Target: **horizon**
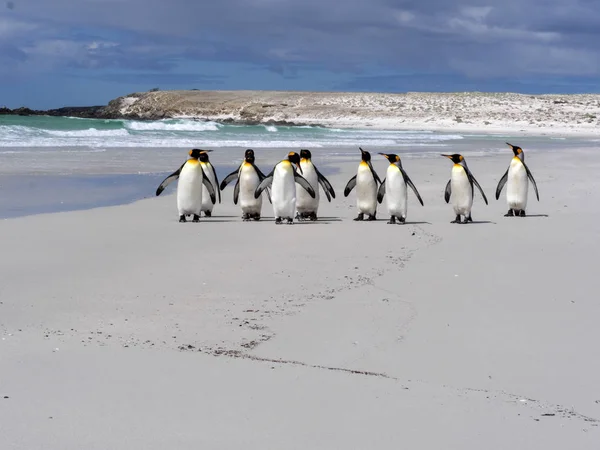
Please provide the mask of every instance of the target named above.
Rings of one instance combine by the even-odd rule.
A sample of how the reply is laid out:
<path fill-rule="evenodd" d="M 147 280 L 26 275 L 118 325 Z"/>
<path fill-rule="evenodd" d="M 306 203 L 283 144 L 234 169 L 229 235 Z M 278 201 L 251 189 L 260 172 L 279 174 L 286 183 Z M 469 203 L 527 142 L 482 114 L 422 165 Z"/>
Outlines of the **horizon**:
<path fill-rule="evenodd" d="M 161 91 L 198 89 L 205 91 L 242 90 L 319 92 L 403 93 L 410 92 L 435 93 L 465 92 L 569 95 L 600 93 L 600 5 L 586 0 L 576 0 L 566 8 L 560 0 L 509 0 L 498 6 L 489 6 L 480 0 L 432 0 L 395 2 L 391 0 L 349 0 L 341 10 L 336 3 L 311 0 L 299 4 L 290 0 L 231 0 L 226 4 L 175 0 L 167 4 L 157 0 L 129 0 L 119 2 L 117 15 L 114 0 L 87 2 L 29 0 L 6 0 L 0 20 L 0 105 L 13 109 L 21 107 L 42 110 L 80 106 L 105 106 L 110 100 L 135 92 L 145 92 L 158 87 Z"/>
<path fill-rule="evenodd" d="M 568 96 L 591 95 L 600 95 L 600 92 L 587 92 L 567 93 L 563 92 L 543 93 L 534 93 L 503 91 L 436 91 L 411 91 L 397 92 L 375 91 L 341 91 L 319 90 L 296 90 L 246 89 L 241 88 L 239 89 L 157 89 L 157 92 L 172 92 L 177 91 L 200 92 L 240 92 L 244 91 L 267 92 L 296 93 L 351 94 L 370 94 L 393 95 L 424 94 L 438 95 L 453 94 L 476 94 L 491 95 L 495 94 L 502 95 L 545 96 Z M 111 100 L 136 94 L 142 94 L 151 92 L 151 90 L 143 91 L 132 92 L 115 97 L 108 100 L 104 104 L 70 105 L 55 106 L 47 108 L 33 108 L 26 105 L 11 107 L 0 103 L 0 108 L 7 108 L 13 110 L 23 109 L 22 108 L 40 111 L 48 110 L 48 111 L 66 108 L 82 108 L 105 107 Z"/>

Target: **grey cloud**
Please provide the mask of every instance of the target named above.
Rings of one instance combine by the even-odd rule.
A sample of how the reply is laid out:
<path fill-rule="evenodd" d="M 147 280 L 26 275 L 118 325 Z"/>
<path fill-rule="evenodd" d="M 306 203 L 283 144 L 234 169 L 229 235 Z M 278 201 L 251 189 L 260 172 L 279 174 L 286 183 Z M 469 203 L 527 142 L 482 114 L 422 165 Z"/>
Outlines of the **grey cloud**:
<path fill-rule="evenodd" d="M 494 4 L 488 0 L 422 0 L 418 1 L 366 0 L 304 0 L 236 0 L 213 2 L 201 2 L 190 0 L 102 0 L 79 2 L 68 0 L 32 0 L 25 2 L 15 0 L 15 9 L 7 12 L 22 23 L 32 25 L 19 48 L 32 57 L 26 46 L 43 48 L 42 41 L 52 41 L 72 30 L 101 29 L 107 41 L 112 34 L 129 37 L 117 42 L 117 46 L 94 52 L 79 50 L 74 52 L 70 61 L 61 60 L 61 64 L 88 67 L 144 68 L 169 71 L 178 57 L 205 61 L 230 61 L 259 64 L 279 73 L 294 77 L 303 66 L 356 73 L 376 67 L 391 71 L 406 70 L 459 74 L 468 77 L 518 77 L 536 75 L 600 75 L 600 2 L 588 0 L 573 0 L 567 4 L 562 0 L 507 0 Z"/>

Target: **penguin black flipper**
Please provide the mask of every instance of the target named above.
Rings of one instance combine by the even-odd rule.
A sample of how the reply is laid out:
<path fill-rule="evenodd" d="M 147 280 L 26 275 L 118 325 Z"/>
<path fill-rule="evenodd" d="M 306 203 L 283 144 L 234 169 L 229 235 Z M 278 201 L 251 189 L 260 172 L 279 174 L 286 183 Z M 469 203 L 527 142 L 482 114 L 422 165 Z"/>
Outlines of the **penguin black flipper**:
<path fill-rule="evenodd" d="M 233 198 L 234 204 L 237 205 L 238 201 L 240 188 L 239 183 L 239 178 L 238 178 L 234 187 Z"/>
<path fill-rule="evenodd" d="M 258 175 L 259 179 L 259 181 L 262 181 L 267 176 L 253 163 L 251 163 L 253 167 Z M 270 188 L 268 186 L 266 190 L 267 194 L 267 197 L 269 202 L 272 203 L 270 192 Z"/>
<path fill-rule="evenodd" d="M 385 177 L 382 183 L 381 183 L 377 193 L 377 202 L 381 204 L 385 195 L 386 190 L 385 185 L 386 178 L 385 180 Z"/>
<path fill-rule="evenodd" d="M 207 164 L 211 167 L 215 180 L 215 182 L 219 187 L 219 183 L 216 171 L 213 165 L 209 162 Z M 220 195 L 221 190 L 219 189 L 215 189 L 217 190 L 218 198 L 218 202 L 221 203 L 221 193 Z"/>
<path fill-rule="evenodd" d="M 212 184 L 208 178 L 206 173 L 203 168 L 203 184 L 207 189 L 208 190 L 213 206 L 216 202 L 216 199 L 215 190 Z"/>
<path fill-rule="evenodd" d="M 344 197 L 347 197 L 352 190 L 353 190 L 356 185 L 356 180 L 357 176 L 355 175 L 349 180 L 345 188 L 344 193 Z"/>
<path fill-rule="evenodd" d="M 507 182 L 509 169 L 507 169 L 507 170 L 500 180 L 497 187 L 496 192 L 496 200 L 498 200 L 501 192 L 503 188 L 506 183 Z"/>
<path fill-rule="evenodd" d="M 335 199 L 335 193 L 333 188 L 329 181 L 324 177 L 318 169 L 314 166 L 316 172 L 318 177 L 318 181 L 327 195 L 329 201 L 331 201 L 329 197 L 329 195 L 333 198 Z"/>
<path fill-rule="evenodd" d="M 315 198 L 316 196 L 315 190 L 313 188 L 310 184 L 303 176 L 296 172 L 294 172 L 294 180 L 310 194 L 312 198 Z"/>
<path fill-rule="evenodd" d="M 416 187 L 412 181 L 402 167 L 398 167 L 401 172 L 403 177 L 406 184 L 409 185 L 414 192 L 422 206 L 424 206 L 423 200 L 418 192 Z"/>
<path fill-rule="evenodd" d="M 234 179 L 238 177 L 240 168 L 239 170 L 239 168 L 233 172 L 226 176 L 222 181 L 220 185 L 220 190 L 224 190 L 225 187 Z"/>
<path fill-rule="evenodd" d="M 533 176 L 527 165 L 526 165 L 524 161 L 522 161 L 522 163 L 526 171 L 528 177 L 532 184 L 533 184 L 537 199 L 539 202 L 539 195 L 537 185 Z"/>
<path fill-rule="evenodd" d="M 257 199 L 261 194 L 263 190 L 270 186 L 273 180 L 274 169 L 270 174 L 266 176 L 263 179 L 257 187 L 254 194 L 254 198 Z"/>
<path fill-rule="evenodd" d="M 187 161 L 183 163 L 180 168 L 168 176 L 163 180 L 159 186 L 156 191 L 156 196 L 159 196 L 162 192 L 167 186 L 169 184 L 173 181 L 179 178 L 182 168 L 186 165 Z"/>
<path fill-rule="evenodd" d="M 251 163 L 253 168 L 254 168 L 259 177 L 260 181 L 262 181 L 267 176 L 253 163 Z"/>
<path fill-rule="evenodd" d="M 371 163 L 371 161 L 368 161 L 367 163 L 376 182 L 379 182 L 380 185 L 382 183 L 374 169 Z"/>
<path fill-rule="evenodd" d="M 473 187 L 473 183 L 478 188 L 487 206 L 488 202 L 483 190 L 473 175 L 469 170 L 467 170 L 467 174 L 469 179 L 471 183 L 471 187 Z"/>
<path fill-rule="evenodd" d="M 444 198 L 447 204 L 449 202 L 451 194 L 451 180 L 449 180 L 445 188 L 444 197 Z"/>

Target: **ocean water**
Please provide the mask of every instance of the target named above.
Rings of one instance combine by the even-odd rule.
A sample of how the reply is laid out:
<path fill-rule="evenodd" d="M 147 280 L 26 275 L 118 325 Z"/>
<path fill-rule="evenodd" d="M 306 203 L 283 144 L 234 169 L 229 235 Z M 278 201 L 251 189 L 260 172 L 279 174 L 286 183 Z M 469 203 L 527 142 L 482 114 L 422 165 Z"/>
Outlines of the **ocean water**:
<path fill-rule="evenodd" d="M 109 120 L 37 116 L 28 117 L 14 116 L 0 116 L 0 147 L 85 147 L 93 149 L 101 148 L 150 147 L 188 147 L 201 146 L 206 148 L 223 147 L 267 148 L 297 148 L 301 146 L 314 148 L 348 146 L 352 146 L 359 142 L 364 146 L 439 146 L 445 142 L 464 139 L 460 134 L 404 131 L 364 130 L 316 127 L 310 126 L 234 125 L 188 119 L 177 119 L 153 121 Z"/>
<path fill-rule="evenodd" d="M 391 152 L 414 158 L 434 157 L 441 153 L 459 152 L 466 155 L 484 155 L 507 151 L 506 141 L 520 145 L 527 151 L 544 151 L 569 147 L 598 146 L 593 140 L 552 137 L 514 137 L 502 135 L 445 132 L 326 128 L 309 126 L 235 125 L 185 119 L 150 121 L 109 120 L 35 116 L 0 116 L 0 218 L 122 204 L 153 195 L 155 187 L 166 175 L 176 169 L 187 158 L 187 150 L 196 147 L 214 149 L 211 158 L 220 179 L 238 165 L 246 148 L 255 148 L 258 165 L 267 171 L 272 164 L 286 156 L 288 151 L 309 148 L 323 170 L 339 161 L 359 159 L 358 147 L 375 152 Z"/>

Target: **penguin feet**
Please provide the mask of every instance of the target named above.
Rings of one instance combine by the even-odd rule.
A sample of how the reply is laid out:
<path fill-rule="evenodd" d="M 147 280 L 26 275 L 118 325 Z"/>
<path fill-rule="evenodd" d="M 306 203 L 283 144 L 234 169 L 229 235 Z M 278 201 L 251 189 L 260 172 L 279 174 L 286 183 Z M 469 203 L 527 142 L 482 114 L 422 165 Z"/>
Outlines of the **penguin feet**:
<path fill-rule="evenodd" d="M 210 217 L 212 216 L 212 212 L 210 211 L 204 211 L 205 217 Z"/>
<path fill-rule="evenodd" d="M 375 221 L 376 219 L 376 214 L 371 214 L 373 215 L 369 215 L 369 218 L 368 216 L 367 221 Z"/>
<path fill-rule="evenodd" d="M 465 217 L 464 223 L 473 222 L 473 220 L 470 214 L 468 217 Z"/>
<path fill-rule="evenodd" d="M 399 224 L 404 225 L 406 221 L 406 218 L 404 217 L 399 217 L 398 220 L 399 220 Z"/>
<path fill-rule="evenodd" d="M 525 210 L 520 210 L 519 215 L 519 217 L 526 217 L 526 215 Z"/>
<path fill-rule="evenodd" d="M 252 219 L 255 221 L 260 221 L 261 217 L 259 213 L 252 215 Z"/>
<path fill-rule="evenodd" d="M 187 222 L 185 215 L 180 215 L 179 217 L 179 221 L 180 223 L 184 223 Z"/>
<path fill-rule="evenodd" d="M 193 214 L 193 218 L 192 222 L 197 223 L 200 221 L 200 215 Z"/>
<path fill-rule="evenodd" d="M 277 217 L 275 220 L 275 224 L 278 224 L 276 225 L 282 224 L 282 219 L 281 217 Z"/>
<path fill-rule="evenodd" d="M 295 220 L 291 217 L 288 217 L 287 219 L 287 223 L 288 225 L 292 225 L 293 224 L 293 220 Z"/>
<path fill-rule="evenodd" d="M 510 217 L 514 216 L 514 213 L 512 209 L 509 209 L 507 213 L 507 214 L 504 215 L 504 217 Z"/>
<path fill-rule="evenodd" d="M 362 221 L 364 219 L 364 215 L 363 213 L 359 213 L 357 217 L 353 220 L 356 221 Z"/>
<path fill-rule="evenodd" d="M 461 216 L 459 215 L 457 215 L 455 219 L 456 220 L 454 220 L 449 223 L 456 223 L 460 224 L 462 223 Z"/>
<path fill-rule="evenodd" d="M 250 221 L 251 219 L 251 215 L 248 213 L 244 213 L 242 216 L 242 220 L 245 222 L 246 221 Z"/>
<path fill-rule="evenodd" d="M 317 216 L 316 212 L 314 212 L 309 214 L 309 219 L 312 221 L 317 221 Z"/>
<path fill-rule="evenodd" d="M 396 223 L 395 218 L 395 216 L 391 216 L 389 222 L 388 220 L 387 224 L 394 224 Z"/>

